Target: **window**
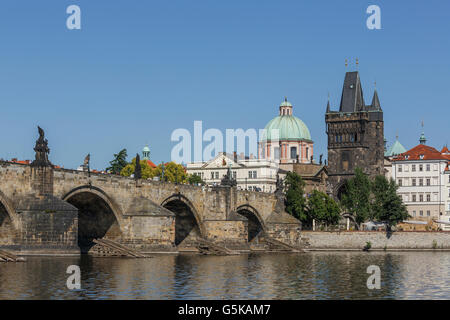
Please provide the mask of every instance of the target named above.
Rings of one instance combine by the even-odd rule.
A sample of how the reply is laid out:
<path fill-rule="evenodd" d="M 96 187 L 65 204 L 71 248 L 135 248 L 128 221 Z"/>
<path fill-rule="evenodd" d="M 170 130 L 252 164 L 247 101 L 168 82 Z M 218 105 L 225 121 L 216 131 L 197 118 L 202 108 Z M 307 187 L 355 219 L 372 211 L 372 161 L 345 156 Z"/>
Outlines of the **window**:
<path fill-rule="evenodd" d="M 215 179 L 219 179 L 219 172 L 215 172 Z"/>
<path fill-rule="evenodd" d="M 211 172 L 211 179 L 214 179 L 214 172 Z"/>
<path fill-rule="evenodd" d="M 429 186 L 431 185 L 431 180 L 432 179 L 428 178 L 426 180 L 426 185 Z"/>
<path fill-rule="evenodd" d="M 414 177 L 412 180 L 412 186 L 416 186 L 416 180 Z"/>
<path fill-rule="evenodd" d="M 420 194 L 419 197 L 419 201 L 422 202 L 423 202 L 424 199 L 423 194 Z"/>
<path fill-rule="evenodd" d="M 424 211 L 420 210 L 420 216 L 423 216 L 423 212 Z"/>
<path fill-rule="evenodd" d="M 280 158 L 280 148 L 278 147 L 274 147 L 274 156 L 276 160 L 279 160 Z"/>
<path fill-rule="evenodd" d="M 417 199 L 415 194 L 413 195 L 412 196 L 412 202 L 416 202 Z"/>
<path fill-rule="evenodd" d="M 297 147 L 291 147 L 290 149 L 290 153 L 291 159 L 296 159 L 297 157 Z"/>
<path fill-rule="evenodd" d="M 257 171 L 253 171 L 253 178 L 257 178 Z"/>
<path fill-rule="evenodd" d="M 398 179 L 398 186 L 402 186 L 402 179 Z"/>
<path fill-rule="evenodd" d="M 234 178 L 236 181 L 237 174 L 236 170 L 235 172 L 234 170 L 232 173 L 233 180 Z"/>
<path fill-rule="evenodd" d="M 430 171 L 431 170 L 431 166 L 432 165 L 428 164 L 426 166 L 426 171 Z"/>
<path fill-rule="evenodd" d="M 416 165 L 412 165 L 412 171 L 415 172 L 416 170 Z"/>
<path fill-rule="evenodd" d="M 430 211 L 428 210 L 427 212 L 427 216 L 430 216 Z"/>
<path fill-rule="evenodd" d="M 248 178 L 252 179 L 253 178 L 257 178 L 257 172 L 255 171 L 248 171 Z"/>
<path fill-rule="evenodd" d="M 427 194 L 427 202 L 430 202 L 431 200 L 431 195 L 429 194 Z"/>
<path fill-rule="evenodd" d="M 416 215 L 416 211 L 414 209 L 413 213 L 413 217 L 417 216 Z"/>
<path fill-rule="evenodd" d="M 419 180 L 419 186 L 423 186 L 423 180 L 421 177 Z"/>
<path fill-rule="evenodd" d="M 419 166 L 419 171 L 422 172 L 423 170 L 423 166 L 421 163 Z"/>
<path fill-rule="evenodd" d="M 398 172 L 402 172 L 402 165 L 399 165 L 398 168 Z"/>

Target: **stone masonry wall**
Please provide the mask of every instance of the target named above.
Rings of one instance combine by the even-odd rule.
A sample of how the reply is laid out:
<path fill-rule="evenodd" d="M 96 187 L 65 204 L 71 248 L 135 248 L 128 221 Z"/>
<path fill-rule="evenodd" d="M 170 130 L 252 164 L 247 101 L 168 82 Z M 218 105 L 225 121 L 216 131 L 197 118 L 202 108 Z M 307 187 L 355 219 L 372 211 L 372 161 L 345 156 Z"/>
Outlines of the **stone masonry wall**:
<path fill-rule="evenodd" d="M 394 232 L 388 239 L 385 232 L 356 232 L 320 232 L 302 231 L 302 239 L 306 240 L 309 244 L 308 249 L 351 249 L 362 250 L 368 241 L 370 241 L 372 249 L 404 249 L 433 249 L 433 244 L 435 241 L 437 249 L 450 249 L 450 232 Z"/>
<path fill-rule="evenodd" d="M 19 218 L 20 219 L 19 240 L 22 252 L 45 253 L 49 253 L 54 251 L 54 253 L 62 252 L 67 253 L 79 253 L 79 249 L 77 243 L 77 228 L 78 220 L 76 211 L 70 212 L 39 212 L 31 211 L 20 213 Z"/>

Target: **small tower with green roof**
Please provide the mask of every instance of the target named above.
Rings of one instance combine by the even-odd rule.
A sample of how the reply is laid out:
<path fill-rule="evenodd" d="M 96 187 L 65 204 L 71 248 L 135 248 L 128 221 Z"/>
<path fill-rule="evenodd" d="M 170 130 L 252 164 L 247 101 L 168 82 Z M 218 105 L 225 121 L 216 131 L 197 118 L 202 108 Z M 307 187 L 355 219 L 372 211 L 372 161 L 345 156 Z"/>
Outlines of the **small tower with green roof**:
<path fill-rule="evenodd" d="M 142 152 L 142 160 L 150 160 L 150 150 L 147 144 L 143 149 Z"/>

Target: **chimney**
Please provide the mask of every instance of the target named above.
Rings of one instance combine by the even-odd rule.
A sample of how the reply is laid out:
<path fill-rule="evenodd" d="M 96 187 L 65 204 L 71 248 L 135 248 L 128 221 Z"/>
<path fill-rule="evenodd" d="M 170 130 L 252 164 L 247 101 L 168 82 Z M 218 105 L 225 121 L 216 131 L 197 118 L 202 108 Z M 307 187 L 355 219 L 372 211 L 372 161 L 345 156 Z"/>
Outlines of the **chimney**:
<path fill-rule="evenodd" d="M 254 156 L 252 152 L 250 155 L 250 159 L 254 159 Z"/>
<path fill-rule="evenodd" d="M 235 150 L 233 153 L 233 158 L 234 162 L 237 162 L 237 153 Z"/>
<path fill-rule="evenodd" d="M 242 160 L 246 159 L 244 158 L 244 154 L 242 151 L 239 156 L 240 159 Z"/>

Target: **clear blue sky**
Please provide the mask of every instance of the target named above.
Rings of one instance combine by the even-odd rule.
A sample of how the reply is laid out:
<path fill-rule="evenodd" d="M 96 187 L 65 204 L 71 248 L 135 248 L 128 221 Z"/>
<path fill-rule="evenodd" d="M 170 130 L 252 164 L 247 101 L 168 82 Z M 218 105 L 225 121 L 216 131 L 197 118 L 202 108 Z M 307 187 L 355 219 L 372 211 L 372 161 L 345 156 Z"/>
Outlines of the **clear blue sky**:
<path fill-rule="evenodd" d="M 366 102 L 370 104 L 375 79 L 385 117 L 385 135 L 392 144 L 397 132 L 406 149 L 416 145 L 421 131 L 420 121 L 425 120 L 425 132 L 430 145 L 440 148 L 449 141 L 450 105 L 450 1 L 266 1 L 262 0 L 192 1 L 105 1 L 49 0 L 43 1 L 1 0 L 0 8 L 0 158 L 32 159 L 34 143 L 37 137 L 36 124 L 44 128 L 50 145 L 52 162 L 68 168 L 77 168 L 87 153 L 91 153 L 91 167 L 103 170 L 116 152 L 125 147 L 132 156 L 148 142 L 154 163 L 170 159 L 170 152 L 174 144 L 170 142 L 171 132 L 177 128 L 193 129 L 193 120 L 202 120 L 204 128 L 261 128 L 278 113 L 278 106 L 285 95 L 294 105 L 294 113 L 308 125 L 315 143 L 315 155 L 326 154 L 326 142 L 324 115 L 328 91 L 334 108 L 338 106 L 345 72 L 344 59 L 358 57 Z M 66 7 L 72 4 L 80 5 L 82 13 L 82 30 L 66 29 Z M 366 25 L 366 8 L 371 4 L 380 5 L 382 30 L 367 30 Z"/>

